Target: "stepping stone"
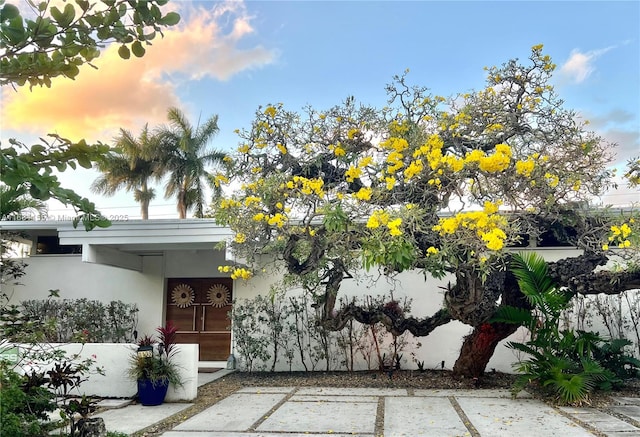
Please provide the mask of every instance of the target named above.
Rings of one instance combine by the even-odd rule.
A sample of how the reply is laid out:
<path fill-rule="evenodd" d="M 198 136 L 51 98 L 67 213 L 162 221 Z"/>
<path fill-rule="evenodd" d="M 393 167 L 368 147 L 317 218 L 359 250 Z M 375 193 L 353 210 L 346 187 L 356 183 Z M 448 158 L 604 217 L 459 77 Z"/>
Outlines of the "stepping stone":
<path fill-rule="evenodd" d="M 632 425 L 616 417 L 594 409 L 590 408 L 564 407 L 560 407 L 560 410 L 565 412 L 575 417 L 579 420 L 592 426 L 599 431 L 609 434 L 609 432 L 629 432 L 636 431 L 640 433 L 640 430 Z"/>
<path fill-rule="evenodd" d="M 235 392 L 236 393 L 249 393 L 253 394 L 272 393 L 285 393 L 287 394 L 292 392 L 296 389 L 293 387 L 245 387 Z"/>
<path fill-rule="evenodd" d="M 621 405 L 640 405 L 640 397 L 612 397 L 612 399 L 616 402 Z"/>
<path fill-rule="evenodd" d="M 334 435 L 341 433 L 349 434 L 354 433 L 372 434 L 375 430 L 375 421 L 377 410 L 377 403 L 365 402 L 332 402 L 287 402 L 280 407 L 260 425 L 255 430 L 260 431 L 314 433 L 322 433 Z"/>
<path fill-rule="evenodd" d="M 304 387 L 297 390 L 296 394 L 301 395 L 317 395 L 340 396 L 353 396 L 351 395 L 360 396 L 407 396 L 408 394 L 406 389 L 374 388 L 340 388 L 334 387 L 316 388 Z"/>
<path fill-rule="evenodd" d="M 102 408 L 115 409 L 124 407 L 131 404 L 133 401 L 130 399 L 104 399 L 97 403 L 97 407 Z"/>
<path fill-rule="evenodd" d="M 220 401 L 212 406 L 175 427 L 174 430 L 179 431 L 245 431 L 250 429 L 256 422 L 262 418 L 275 406 L 285 398 L 286 394 L 275 394 L 271 393 L 257 394 L 235 393 Z"/>
<path fill-rule="evenodd" d="M 280 434 L 270 434 L 251 432 L 240 432 L 216 431 L 194 433 L 185 431 L 169 431 L 162 434 L 163 437 L 263 437 L 276 436 Z M 313 434 L 312 437 L 374 437 L 373 434 L 352 434 L 333 433 L 329 434 Z M 310 433 L 286 433 L 285 437 L 310 437 Z"/>
<path fill-rule="evenodd" d="M 394 398 L 385 398 L 385 410 L 384 435 L 397 437 L 402 436 L 412 437 L 419 436 L 465 436 L 468 431 L 449 400 L 442 397 L 404 397 Z"/>
<path fill-rule="evenodd" d="M 443 397 L 448 397 L 452 396 L 457 397 L 497 398 L 512 398 L 511 391 L 506 389 L 478 389 L 472 390 L 450 389 L 418 389 L 414 391 L 414 396 Z M 525 391 L 520 391 L 517 396 L 518 399 L 527 398 L 533 398 L 530 394 Z"/>
<path fill-rule="evenodd" d="M 377 403 L 379 398 L 372 396 L 330 396 L 308 395 L 301 395 L 295 394 L 288 401 L 295 402 L 370 402 Z"/>
<path fill-rule="evenodd" d="M 640 422 L 640 405 L 624 405 L 620 406 L 615 406 L 611 407 L 611 410 L 617 413 L 628 417 L 636 421 L 636 422 Z"/>
<path fill-rule="evenodd" d="M 555 410 L 539 401 L 527 399 L 497 399 L 462 397 L 456 397 L 458 402 L 473 425 L 482 436 L 501 437 L 526 436 L 547 437 L 567 436 L 576 437 L 592 437 L 592 434 Z"/>
<path fill-rule="evenodd" d="M 177 413 L 189 407 L 194 404 L 188 403 L 164 403 L 157 406 L 143 406 L 138 404 L 116 409 L 110 409 L 92 416 L 93 417 L 103 417 L 106 428 L 109 431 L 125 433 L 129 435 L 141 430 Z"/>

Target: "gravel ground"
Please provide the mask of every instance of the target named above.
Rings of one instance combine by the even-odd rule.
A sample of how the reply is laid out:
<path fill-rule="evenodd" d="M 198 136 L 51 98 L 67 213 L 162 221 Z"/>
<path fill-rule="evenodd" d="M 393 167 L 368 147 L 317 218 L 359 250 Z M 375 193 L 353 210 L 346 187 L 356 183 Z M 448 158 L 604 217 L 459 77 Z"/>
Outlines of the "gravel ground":
<path fill-rule="evenodd" d="M 429 370 L 424 372 L 414 371 L 396 371 L 391 375 L 377 371 L 361 372 L 328 372 L 234 373 L 198 388 L 198 397 L 193 406 L 135 435 L 139 437 L 144 436 L 157 436 L 212 405 L 243 387 L 260 386 L 330 387 L 370 387 L 424 389 L 509 389 L 516 378 L 515 375 L 493 372 L 488 373 L 479 380 L 455 378 L 448 370 L 439 371 Z M 611 401 L 610 396 L 640 397 L 640 379 L 630 380 L 624 389 L 605 394 L 597 393 L 586 404 L 606 410 Z M 554 404 L 555 398 L 531 386 L 526 389 L 536 397 L 550 404 Z"/>

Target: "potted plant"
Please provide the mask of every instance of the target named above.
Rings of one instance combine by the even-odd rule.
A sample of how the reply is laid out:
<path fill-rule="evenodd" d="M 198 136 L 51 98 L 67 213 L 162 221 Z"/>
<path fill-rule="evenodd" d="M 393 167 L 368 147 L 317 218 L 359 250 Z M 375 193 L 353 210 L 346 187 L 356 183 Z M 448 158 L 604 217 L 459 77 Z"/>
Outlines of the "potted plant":
<path fill-rule="evenodd" d="M 131 358 L 128 373 L 131 378 L 137 382 L 138 388 L 138 399 L 141 404 L 147 406 L 159 405 L 163 403 L 170 383 L 176 386 L 182 386 L 183 382 L 178 367 L 173 360 L 178 350 L 176 346 L 176 336 L 177 328 L 169 321 L 166 326 L 157 328 L 157 341 L 150 336 L 143 336 L 138 342 L 138 349 Z"/>

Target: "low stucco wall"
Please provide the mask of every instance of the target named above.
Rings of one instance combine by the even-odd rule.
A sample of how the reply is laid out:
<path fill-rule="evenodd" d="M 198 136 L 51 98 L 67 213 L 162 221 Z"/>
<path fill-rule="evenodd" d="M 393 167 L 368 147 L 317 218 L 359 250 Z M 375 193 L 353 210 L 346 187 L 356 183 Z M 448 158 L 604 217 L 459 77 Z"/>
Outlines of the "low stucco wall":
<path fill-rule="evenodd" d="M 73 343 L 69 344 L 41 345 L 34 346 L 28 345 L 19 345 L 20 351 L 19 355 L 23 358 L 27 349 L 44 350 L 52 348 L 58 348 L 64 350 L 67 356 L 78 355 L 77 361 L 92 359 L 97 367 L 101 367 L 104 371 L 104 375 L 93 373 L 89 375 L 87 380 L 81 383 L 79 389 L 69 394 L 85 395 L 98 397 L 127 398 L 135 396 L 137 391 L 136 382 L 128 378 L 127 373 L 130 358 L 136 351 L 138 346 L 133 344 L 111 343 Z M 199 348 L 197 344 L 181 344 L 176 346 L 179 352 L 172 358 L 179 368 L 184 382 L 183 387 L 170 386 L 167 394 L 166 401 L 190 401 L 196 398 L 197 394 L 198 360 Z M 43 371 L 48 367 L 47 363 L 30 361 L 21 358 L 16 369 L 28 372 L 33 369 Z"/>

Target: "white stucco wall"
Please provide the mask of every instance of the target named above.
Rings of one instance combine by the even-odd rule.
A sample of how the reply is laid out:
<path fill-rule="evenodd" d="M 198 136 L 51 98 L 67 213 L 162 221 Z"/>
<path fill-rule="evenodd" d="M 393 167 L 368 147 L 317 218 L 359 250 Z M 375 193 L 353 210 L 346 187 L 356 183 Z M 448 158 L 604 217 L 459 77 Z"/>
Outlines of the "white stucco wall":
<path fill-rule="evenodd" d="M 104 302 L 119 300 L 125 303 L 137 304 L 139 309 L 138 318 L 138 335 L 154 333 L 156 327 L 163 323 L 163 291 L 162 256 L 143 256 L 143 271 L 139 272 L 103 265 L 83 263 L 80 255 L 38 255 L 26 259 L 26 275 L 20 279 L 21 285 L 9 287 L 6 292 L 10 297 L 10 303 L 18 303 L 23 300 L 32 299 L 47 299 L 50 290 L 59 289 L 61 299 L 76 299 L 83 298 L 100 300 Z"/>
<path fill-rule="evenodd" d="M 164 308 L 165 278 L 176 277 L 221 277 L 216 267 L 230 263 L 224 260 L 224 252 L 217 251 L 211 250 L 183 250 L 167 251 L 164 256 L 143 256 L 143 272 L 138 272 L 112 267 L 81 262 L 80 256 L 35 256 L 28 259 L 27 275 L 20 281 L 25 285 L 15 287 L 12 297 L 12 304 L 27 299 L 46 299 L 49 289 L 60 289 L 61 298 L 92 298 L 104 301 L 119 300 L 128 303 L 136 303 L 140 309 L 138 328 L 140 334 L 153 334 L 156 327 L 164 323 Z M 442 306 L 443 292 L 448 280 L 425 279 L 420 272 L 404 272 L 390 281 L 373 271 L 354 279 L 348 279 L 343 282 L 341 293 L 344 297 L 389 294 L 392 290 L 394 298 L 401 301 L 406 297 L 412 298 L 411 313 L 417 317 L 430 316 Z M 438 328 L 428 336 L 417 339 L 423 346 L 414 350 L 417 360 L 424 361 L 427 368 L 439 368 L 441 362 L 445 360 L 445 368 L 451 369 L 458 355 L 463 337 L 471 331 L 471 327 L 455 321 Z M 246 299 L 269 291 L 269 286 L 278 278 L 259 273 L 249 281 L 238 280 L 234 282 L 234 299 Z M 500 345 L 487 368 L 510 373 L 515 358 L 514 352 Z M 537 251 L 550 261 L 578 255 L 578 251 L 571 249 L 545 249 Z M 407 368 L 415 368 L 415 364 L 410 357 L 411 350 L 405 350 L 403 366 Z M 523 340 L 523 333 L 519 331 L 511 339 Z M 287 364 L 283 362 L 278 365 L 278 370 L 288 370 Z"/>
<path fill-rule="evenodd" d="M 84 344 L 73 343 L 61 345 L 50 345 L 36 346 L 36 351 L 42 351 L 41 347 L 63 349 L 68 357 L 77 356 L 74 362 L 81 362 L 87 359 L 91 359 L 97 367 L 103 368 L 104 374 L 92 372 L 87 375 L 87 380 L 81 383 L 79 387 L 69 394 L 100 397 L 123 398 L 130 398 L 136 395 L 137 391 L 136 382 L 130 379 L 127 372 L 130 359 L 137 349 L 137 345 L 118 343 L 90 343 Z M 197 397 L 197 381 L 198 371 L 197 360 L 199 348 L 197 344 L 181 344 L 176 347 L 178 352 L 171 358 L 179 370 L 183 383 L 183 387 L 170 386 L 165 400 L 169 402 L 176 401 L 191 401 Z M 22 358 L 16 370 L 29 372 L 32 370 L 43 371 L 49 367 L 46 362 L 35 362 Z M 19 345 L 21 357 L 25 355 L 31 346 L 27 345 Z"/>
<path fill-rule="evenodd" d="M 225 277 L 218 270 L 218 266 L 228 264 L 225 260 L 223 251 L 213 250 L 213 246 L 211 250 L 174 250 L 165 252 L 164 261 L 164 274 L 166 278 L 186 277 L 195 278 L 204 278 Z"/>

